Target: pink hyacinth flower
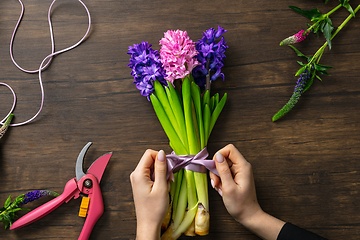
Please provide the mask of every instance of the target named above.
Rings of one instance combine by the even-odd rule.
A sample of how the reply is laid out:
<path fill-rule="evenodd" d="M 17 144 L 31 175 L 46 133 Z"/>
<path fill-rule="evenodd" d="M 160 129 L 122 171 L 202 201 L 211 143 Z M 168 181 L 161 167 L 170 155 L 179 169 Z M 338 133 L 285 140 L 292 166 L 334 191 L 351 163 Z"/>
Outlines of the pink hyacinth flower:
<path fill-rule="evenodd" d="M 287 45 L 301 42 L 305 40 L 307 35 L 310 33 L 303 30 L 300 30 L 298 33 L 285 39 L 281 41 L 280 46 L 285 45 Z"/>
<path fill-rule="evenodd" d="M 198 53 L 195 48 L 195 44 L 188 36 L 186 31 L 176 30 L 169 30 L 164 33 L 164 37 L 159 42 L 161 46 L 160 53 L 161 61 L 168 77 L 164 78 L 172 83 L 173 83 L 175 79 L 181 79 L 190 74 L 194 67 L 200 64 L 195 57 Z"/>

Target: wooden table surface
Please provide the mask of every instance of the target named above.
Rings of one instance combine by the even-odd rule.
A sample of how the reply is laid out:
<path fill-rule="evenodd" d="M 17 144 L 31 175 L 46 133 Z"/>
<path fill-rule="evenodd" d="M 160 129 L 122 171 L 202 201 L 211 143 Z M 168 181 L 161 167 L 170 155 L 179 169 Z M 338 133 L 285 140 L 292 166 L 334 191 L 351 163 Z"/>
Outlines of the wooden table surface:
<path fill-rule="evenodd" d="M 208 149 L 211 156 L 228 143 L 233 143 L 253 166 L 259 202 L 263 209 L 270 214 L 331 239 L 357 239 L 360 232 L 359 196 L 360 112 L 360 86 L 359 75 L 360 49 L 359 40 L 360 18 L 352 19 L 333 41 L 333 49 L 325 52 L 320 63 L 333 66 L 322 82 L 316 81 L 292 112 L 282 120 L 273 123 L 270 118 L 289 100 L 297 80 L 294 75 L 299 67 L 296 61 L 300 60 L 290 48 L 278 46 L 281 40 L 306 27 L 307 19 L 288 8 L 290 4 L 307 9 L 318 8 L 324 13 L 336 6 L 339 1 L 330 1 L 326 6 L 322 0 L 268 0 L 241 1 L 237 0 L 203 1 L 85 0 L 92 17 L 91 34 L 85 42 L 73 50 L 57 56 L 43 74 L 45 101 L 43 110 L 36 120 L 24 126 L 10 128 L 5 137 L 0 140 L 0 205 L 10 194 L 14 197 L 32 190 L 47 189 L 61 193 L 66 182 L 75 176 L 75 162 L 80 150 L 89 141 L 94 142 L 85 159 L 85 167 L 105 152 L 114 151 L 101 183 L 105 211 L 94 228 L 90 239 L 135 239 L 136 219 L 129 177 L 146 148 L 171 152 L 167 139 L 150 104 L 134 86 L 128 66 L 127 46 L 144 41 L 151 43 L 155 49 L 159 49 L 158 42 L 169 29 L 184 29 L 195 42 L 206 29 L 220 25 L 229 31 L 225 35 L 229 47 L 223 71 L 226 77 L 225 81 L 218 80 L 212 84 L 212 92 L 228 93 L 228 100 L 209 140 Z M 14 122 L 21 122 L 34 115 L 40 104 L 40 91 L 37 74 L 27 74 L 17 69 L 11 61 L 9 54 L 10 38 L 21 10 L 17 0 L 1 0 L 0 5 L 0 81 L 11 85 L 17 93 L 18 101 L 16 106 Z M 14 43 L 14 57 L 21 66 L 28 69 L 37 69 L 43 58 L 51 52 L 47 15 L 51 0 L 24 0 L 26 11 Z M 77 239 L 85 220 L 77 216 L 80 199 L 65 204 L 43 219 L 16 231 L 0 229 L 0 239 Z M 57 51 L 77 42 L 87 30 L 86 12 L 76 0 L 64 0 L 56 3 L 51 11 Z M 209 235 L 191 239 L 259 239 L 231 218 L 225 209 L 221 197 L 210 188 L 211 227 Z M 296 46 L 305 54 L 312 55 L 324 42 L 324 38 L 310 35 L 308 40 Z M 4 117 L 11 107 L 12 97 L 9 90 L 0 86 L 0 115 Z M 338 26 L 349 14 L 343 9 L 332 15 L 333 26 Z M 47 198 L 31 203 L 28 207 L 33 208 L 51 199 Z M 356 7 L 360 1 L 355 0 L 350 3 Z"/>

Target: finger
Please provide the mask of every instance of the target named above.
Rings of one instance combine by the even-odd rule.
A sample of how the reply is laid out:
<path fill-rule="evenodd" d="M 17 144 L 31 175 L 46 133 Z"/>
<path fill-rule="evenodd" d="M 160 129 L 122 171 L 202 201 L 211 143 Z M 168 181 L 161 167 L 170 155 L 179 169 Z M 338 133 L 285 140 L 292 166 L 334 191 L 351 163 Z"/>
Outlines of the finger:
<path fill-rule="evenodd" d="M 247 160 L 246 160 L 234 145 L 230 144 L 218 151 L 226 158 L 224 159 L 229 159 L 233 164 L 236 167 L 240 167 L 248 164 Z"/>
<path fill-rule="evenodd" d="M 232 162 L 232 167 L 230 164 L 230 169 L 234 178 L 234 180 L 236 184 L 240 184 L 243 178 L 244 179 L 248 179 L 252 176 L 252 172 L 251 165 L 243 156 L 234 145 L 230 144 L 218 151 L 223 154 L 226 159 Z"/>
<path fill-rule="evenodd" d="M 163 150 L 160 150 L 157 155 L 156 159 L 155 160 L 155 165 L 154 169 L 155 175 L 154 188 L 157 189 L 167 189 L 167 178 L 166 180 L 167 174 L 167 163 L 165 154 Z"/>
<path fill-rule="evenodd" d="M 215 174 L 210 171 L 209 170 L 209 174 L 211 181 L 211 185 L 213 188 L 217 188 L 221 181 L 219 177 Z"/>
<path fill-rule="evenodd" d="M 221 179 L 215 174 L 211 172 L 210 173 L 211 185 L 222 197 L 222 186 Z"/>
<path fill-rule="evenodd" d="M 136 182 L 151 181 L 151 173 L 153 168 L 153 164 L 157 155 L 157 152 L 153 150 L 149 149 L 147 150 L 146 150 L 135 169 L 130 175 L 130 179 L 132 184 L 136 184 Z"/>
<path fill-rule="evenodd" d="M 139 170 L 150 169 L 153 164 L 158 153 L 159 152 L 149 149 L 147 149 L 140 160 L 135 170 Z"/>
<path fill-rule="evenodd" d="M 235 183 L 234 182 L 231 171 L 227 162 L 224 157 L 219 150 L 215 155 L 215 159 L 216 167 L 220 177 L 222 185 L 225 186 L 230 186 Z"/>

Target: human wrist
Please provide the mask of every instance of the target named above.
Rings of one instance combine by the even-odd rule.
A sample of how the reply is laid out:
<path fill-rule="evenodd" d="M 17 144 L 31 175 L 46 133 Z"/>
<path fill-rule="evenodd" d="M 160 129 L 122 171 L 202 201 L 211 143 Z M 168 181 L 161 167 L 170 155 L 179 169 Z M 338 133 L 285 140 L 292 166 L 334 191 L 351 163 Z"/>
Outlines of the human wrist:
<path fill-rule="evenodd" d="M 141 223 L 141 222 L 137 224 L 136 236 L 136 240 L 160 240 L 160 225 L 151 223 Z"/>
<path fill-rule="evenodd" d="M 248 208 L 247 212 L 246 212 L 242 214 L 237 218 L 235 220 L 247 228 L 251 227 L 252 226 L 261 220 L 266 213 L 262 210 L 260 206 L 255 206 L 257 207 L 249 208 Z"/>
<path fill-rule="evenodd" d="M 250 231 L 252 232 L 263 239 L 269 240 L 273 240 L 277 239 L 277 237 L 281 229 L 285 223 L 281 220 L 274 217 L 265 212 L 264 212 L 260 207 L 258 211 L 257 211 L 252 215 L 248 217 L 242 219 L 240 223 Z"/>

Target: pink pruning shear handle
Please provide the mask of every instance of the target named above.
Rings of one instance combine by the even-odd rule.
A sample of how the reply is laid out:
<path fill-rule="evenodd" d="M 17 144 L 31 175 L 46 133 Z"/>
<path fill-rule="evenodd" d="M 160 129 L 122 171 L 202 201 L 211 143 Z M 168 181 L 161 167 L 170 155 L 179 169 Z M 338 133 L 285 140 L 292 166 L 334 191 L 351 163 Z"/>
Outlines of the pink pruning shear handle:
<path fill-rule="evenodd" d="M 72 197 L 76 197 L 79 193 L 79 191 L 77 185 L 76 178 L 72 178 L 74 179 L 69 180 L 65 186 L 64 191 L 61 195 L 46 203 L 28 213 L 16 221 L 11 225 L 10 230 L 12 230 L 20 228 L 36 221 L 45 216 L 57 208 L 62 204 L 69 201 Z"/>
<path fill-rule="evenodd" d="M 84 224 L 83 228 L 79 237 L 78 240 L 87 240 L 89 237 L 91 233 L 94 226 L 103 213 L 104 211 L 104 207 L 103 200 L 100 188 L 98 181 L 95 176 L 92 175 L 92 174 L 88 174 L 82 178 L 79 182 L 79 187 L 81 192 L 86 193 L 87 193 L 90 199 L 88 214 Z M 84 181 L 88 181 L 86 180 L 91 180 L 92 182 L 92 187 L 89 189 L 83 186 Z"/>

